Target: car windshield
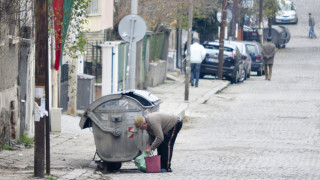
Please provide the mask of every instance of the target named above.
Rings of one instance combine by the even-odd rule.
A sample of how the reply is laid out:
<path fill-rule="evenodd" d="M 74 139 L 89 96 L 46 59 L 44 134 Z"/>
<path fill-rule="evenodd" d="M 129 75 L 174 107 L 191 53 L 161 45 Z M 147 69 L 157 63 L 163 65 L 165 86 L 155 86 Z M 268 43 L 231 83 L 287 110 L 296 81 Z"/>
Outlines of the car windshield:
<path fill-rule="evenodd" d="M 232 44 L 236 45 L 239 49 L 240 52 L 245 53 L 244 51 L 246 50 L 244 49 L 243 44 L 239 43 L 237 43 L 233 42 Z"/>
<path fill-rule="evenodd" d="M 292 3 L 290 2 L 286 2 L 284 3 L 280 2 L 279 4 L 279 8 L 283 11 L 287 11 L 294 10 L 294 7 Z"/>
<path fill-rule="evenodd" d="M 249 53 L 259 54 L 258 53 L 258 51 L 255 45 L 248 44 L 246 45 Z"/>
<path fill-rule="evenodd" d="M 212 49 L 219 50 L 219 46 L 216 45 L 204 44 L 204 48 L 208 49 Z M 232 52 L 234 50 L 232 48 L 228 47 L 225 46 L 224 49 L 224 51 L 228 52 Z"/>

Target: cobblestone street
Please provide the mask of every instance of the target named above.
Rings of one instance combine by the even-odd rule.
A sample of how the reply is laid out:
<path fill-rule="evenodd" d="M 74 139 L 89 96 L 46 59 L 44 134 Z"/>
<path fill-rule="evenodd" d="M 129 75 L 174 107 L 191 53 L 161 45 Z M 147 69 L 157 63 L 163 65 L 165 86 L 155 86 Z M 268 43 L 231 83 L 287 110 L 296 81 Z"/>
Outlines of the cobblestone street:
<path fill-rule="evenodd" d="M 251 78 L 241 84 L 231 85 L 221 93 L 212 96 L 206 104 L 198 104 L 188 108 L 187 115 L 192 119 L 185 124 L 183 130 L 179 135 L 173 160 L 173 174 L 128 174 L 113 174 L 109 176 L 113 179 L 125 179 L 129 178 L 140 179 L 242 179 L 320 179 L 320 152 L 319 148 L 320 140 L 319 132 L 320 128 L 320 84 L 319 39 L 311 39 L 307 38 L 308 27 L 307 22 L 308 6 L 304 6 L 305 3 L 310 5 L 311 1 L 296 2 L 300 15 L 299 25 L 288 25 L 292 35 L 291 40 L 285 49 L 279 49 L 276 55 L 273 76 L 271 81 L 264 80 L 264 76 L 260 77 L 253 74 Z"/>

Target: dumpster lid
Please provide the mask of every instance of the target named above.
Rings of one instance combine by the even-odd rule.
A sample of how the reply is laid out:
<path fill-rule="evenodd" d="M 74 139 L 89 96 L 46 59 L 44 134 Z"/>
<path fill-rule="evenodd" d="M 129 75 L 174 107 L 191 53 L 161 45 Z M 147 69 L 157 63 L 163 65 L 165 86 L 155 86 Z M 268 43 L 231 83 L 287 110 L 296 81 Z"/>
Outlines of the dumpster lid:
<path fill-rule="evenodd" d="M 84 74 L 78 74 L 78 78 L 83 79 L 94 79 L 95 77 L 95 76 Z"/>
<path fill-rule="evenodd" d="M 100 125 L 99 120 L 95 118 L 89 117 L 90 115 L 94 110 L 95 109 L 99 107 L 104 103 L 111 100 L 119 99 L 123 96 L 127 96 L 126 97 L 138 102 L 142 107 L 147 108 L 153 108 L 153 107 L 158 105 L 161 103 L 161 99 L 149 92 L 141 90 L 128 90 L 130 91 L 126 91 L 110 94 L 100 98 L 92 103 L 89 107 L 84 113 L 81 117 L 81 119 L 79 125 L 81 129 L 84 129 L 92 126 L 91 121 L 95 122 L 98 126 Z"/>
<path fill-rule="evenodd" d="M 161 103 L 161 99 L 154 95 L 150 92 L 145 91 L 141 90 L 129 90 L 131 91 L 123 92 L 120 94 L 125 95 L 133 98 L 137 100 L 144 106 L 152 106 L 157 105 Z"/>

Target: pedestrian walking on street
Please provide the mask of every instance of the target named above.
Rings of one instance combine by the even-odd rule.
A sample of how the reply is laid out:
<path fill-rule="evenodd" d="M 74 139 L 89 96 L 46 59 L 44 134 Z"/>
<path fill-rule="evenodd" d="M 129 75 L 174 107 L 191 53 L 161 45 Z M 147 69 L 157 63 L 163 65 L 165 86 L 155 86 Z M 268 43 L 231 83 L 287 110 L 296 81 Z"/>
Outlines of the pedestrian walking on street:
<path fill-rule="evenodd" d="M 312 38 L 316 38 L 316 33 L 315 35 L 314 28 L 315 24 L 314 17 L 313 18 L 311 13 L 309 13 L 309 37 Z"/>
<path fill-rule="evenodd" d="M 200 41 L 198 37 L 196 37 L 193 39 L 193 43 L 190 47 L 190 59 L 191 73 L 190 80 L 191 86 L 199 87 L 197 86 L 199 85 L 200 69 L 202 60 L 204 59 L 206 55 L 206 51 L 204 47 L 200 44 Z M 195 85 L 194 82 L 194 78 L 195 80 Z"/>
<path fill-rule="evenodd" d="M 172 114 L 168 114 L 159 112 L 155 112 L 147 115 L 144 117 L 140 116 L 135 119 L 134 123 L 137 129 L 146 130 L 149 135 L 149 139 L 148 139 L 146 147 L 145 152 L 148 153 L 153 150 L 157 149 L 158 155 L 162 156 L 161 157 L 161 172 L 172 172 L 171 167 L 171 162 L 173 151 L 174 146 L 176 138 L 179 132 L 182 127 L 183 123 L 180 117 Z"/>
<path fill-rule="evenodd" d="M 264 44 L 263 47 L 262 53 L 263 57 L 264 64 L 265 78 L 267 80 L 271 80 L 273 64 L 274 62 L 274 57 L 276 53 L 276 46 L 271 42 L 272 38 L 270 37 L 267 38 L 267 43 Z"/>

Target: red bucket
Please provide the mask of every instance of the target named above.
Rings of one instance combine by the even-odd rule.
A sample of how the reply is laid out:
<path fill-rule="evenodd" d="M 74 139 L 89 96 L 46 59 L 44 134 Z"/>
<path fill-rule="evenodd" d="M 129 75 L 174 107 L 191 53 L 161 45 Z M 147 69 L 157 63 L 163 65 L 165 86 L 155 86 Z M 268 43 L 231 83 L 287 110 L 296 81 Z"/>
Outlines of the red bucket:
<path fill-rule="evenodd" d="M 157 173 L 161 171 L 160 160 L 161 155 L 160 157 L 160 155 L 156 155 L 156 156 L 145 157 L 146 167 L 146 172 L 149 173 Z"/>

